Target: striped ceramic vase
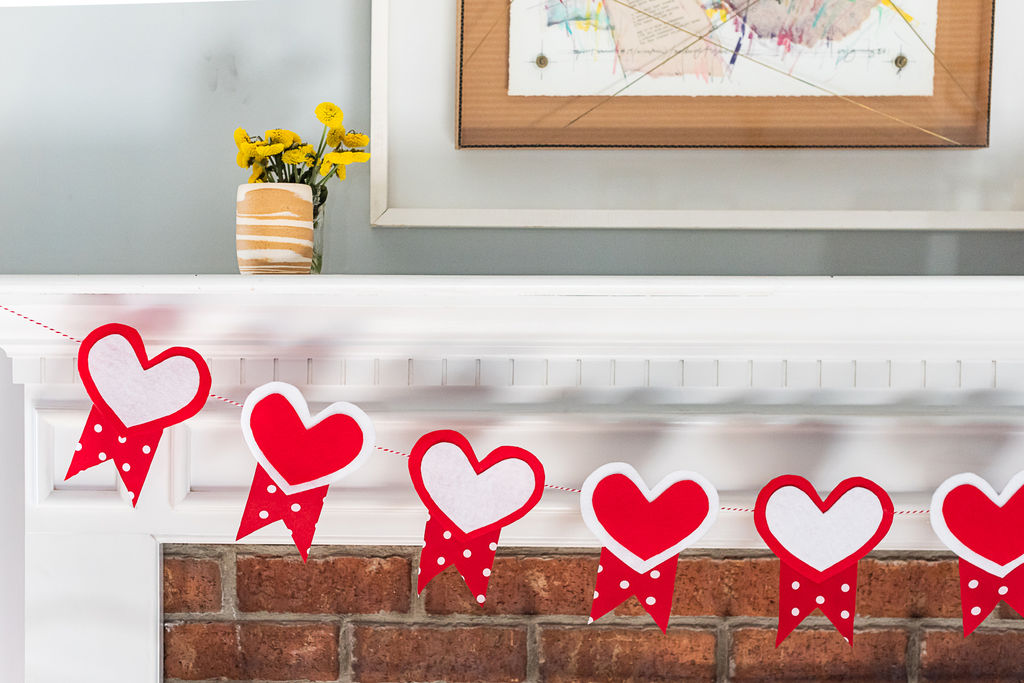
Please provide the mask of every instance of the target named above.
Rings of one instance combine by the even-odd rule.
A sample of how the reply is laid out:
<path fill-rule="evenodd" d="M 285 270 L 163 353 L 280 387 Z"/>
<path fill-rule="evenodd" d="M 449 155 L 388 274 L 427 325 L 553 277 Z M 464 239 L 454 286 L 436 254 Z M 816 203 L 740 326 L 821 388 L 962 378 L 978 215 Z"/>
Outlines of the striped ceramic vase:
<path fill-rule="evenodd" d="M 237 192 L 236 219 L 236 248 L 239 271 L 243 274 L 310 274 L 314 241 L 312 190 L 309 185 L 289 183 L 253 183 L 240 185 Z"/>

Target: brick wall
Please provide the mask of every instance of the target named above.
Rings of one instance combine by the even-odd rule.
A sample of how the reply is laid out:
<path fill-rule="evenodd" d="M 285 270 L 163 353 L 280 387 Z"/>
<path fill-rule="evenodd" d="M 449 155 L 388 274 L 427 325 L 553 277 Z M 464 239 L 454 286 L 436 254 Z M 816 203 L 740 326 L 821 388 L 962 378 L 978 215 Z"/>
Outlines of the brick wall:
<path fill-rule="evenodd" d="M 633 599 L 592 626 L 586 625 L 597 565 L 597 552 L 540 549 L 500 550 L 485 606 L 478 605 L 451 567 L 417 597 L 414 590 L 418 547 L 315 547 L 307 565 L 287 546 L 169 546 L 164 553 L 165 671 L 166 680 L 413 681 L 773 681 L 786 680 L 905 681 L 1024 680 L 1024 621 L 1003 605 L 967 640 L 960 631 L 957 564 L 950 556 L 933 554 L 874 554 L 861 563 L 856 636 L 852 649 L 821 615 L 810 617 L 779 649 L 774 648 L 778 562 L 767 554 L 685 553 L 680 562 L 669 634 L 663 636 Z"/>

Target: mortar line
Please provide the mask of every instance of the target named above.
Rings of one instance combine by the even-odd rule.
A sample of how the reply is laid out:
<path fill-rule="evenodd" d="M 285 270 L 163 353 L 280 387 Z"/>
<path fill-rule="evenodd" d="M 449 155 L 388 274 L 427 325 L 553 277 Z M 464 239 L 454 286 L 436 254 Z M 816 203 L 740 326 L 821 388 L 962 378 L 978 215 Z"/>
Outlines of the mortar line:
<path fill-rule="evenodd" d="M 729 669 L 732 639 L 731 636 L 731 631 L 724 620 L 720 620 L 716 630 L 716 645 L 715 652 L 717 680 L 718 683 L 728 683 L 729 679 Z"/>

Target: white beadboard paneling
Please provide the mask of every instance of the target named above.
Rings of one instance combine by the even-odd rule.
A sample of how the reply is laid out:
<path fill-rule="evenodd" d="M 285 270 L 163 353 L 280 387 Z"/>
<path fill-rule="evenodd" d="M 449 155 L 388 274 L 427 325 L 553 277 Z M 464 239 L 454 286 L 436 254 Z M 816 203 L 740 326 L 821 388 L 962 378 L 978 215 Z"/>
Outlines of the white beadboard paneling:
<path fill-rule="evenodd" d="M 409 386 L 410 382 L 411 360 L 407 358 L 386 358 L 378 360 L 378 373 L 379 371 L 378 383 L 382 386 L 396 387 Z"/>
<path fill-rule="evenodd" d="M 857 388 L 868 389 L 884 389 L 889 387 L 891 376 L 891 366 L 889 361 L 877 361 L 862 360 L 858 361 L 854 361 L 855 367 L 855 380 Z"/>
<path fill-rule="evenodd" d="M 344 360 L 333 358 L 324 359 L 312 358 L 310 365 L 310 374 L 311 384 L 320 385 L 336 386 L 344 383 Z"/>
<path fill-rule="evenodd" d="M 856 375 L 855 364 L 854 360 L 844 360 L 840 361 L 832 360 L 823 360 L 821 363 L 821 387 L 824 389 L 833 389 L 850 388 L 855 386 L 855 379 Z"/>
<path fill-rule="evenodd" d="M 429 359 L 417 358 L 412 360 L 411 367 L 411 385 L 416 386 L 441 386 L 443 383 L 443 363 L 442 359 Z"/>
<path fill-rule="evenodd" d="M 542 358 L 538 359 L 530 358 L 515 358 L 513 361 L 513 384 L 516 386 L 543 386 L 547 384 L 547 379 L 548 361 Z"/>
<path fill-rule="evenodd" d="M 578 360 L 574 358 L 554 358 L 547 361 L 547 385 L 555 387 L 576 387 L 579 381 L 580 364 Z"/>
<path fill-rule="evenodd" d="M 751 376 L 750 383 L 751 387 L 761 389 L 770 389 L 779 388 L 784 385 L 784 363 L 780 360 L 753 360 L 751 366 Z"/>
<path fill-rule="evenodd" d="M 974 390 L 991 389 L 995 388 L 995 377 L 996 365 L 994 361 L 974 360 L 966 360 L 962 362 L 961 371 L 961 387 L 966 390 Z"/>
<path fill-rule="evenodd" d="M 654 387 L 681 387 L 683 378 L 683 364 L 681 360 L 671 359 L 653 359 L 649 361 L 648 370 L 648 376 L 649 386 Z"/>
<path fill-rule="evenodd" d="M 344 384 L 354 386 L 370 386 L 376 384 L 376 361 L 371 358 L 359 357 L 361 358 L 347 358 L 344 362 Z"/>
<path fill-rule="evenodd" d="M 241 384 L 242 381 L 241 376 L 241 359 L 237 357 L 229 358 L 214 358 L 209 361 L 212 382 L 214 386 L 222 386 L 229 387 Z"/>
<path fill-rule="evenodd" d="M 282 358 L 276 359 L 276 379 L 300 387 L 309 383 L 309 359 L 298 357 L 300 358 Z"/>
<path fill-rule="evenodd" d="M 751 369 L 752 361 L 745 359 L 721 358 L 718 363 L 718 383 L 719 387 L 734 389 L 745 389 L 751 387 Z"/>
<path fill-rule="evenodd" d="M 815 389 L 819 387 L 821 383 L 821 362 L 817 360 L 787 360 L 785 369 L 786 373 L 785 386 L 792 389 Z"/>
<path fill-rule="evenodd" d="M 691 360 L 684 360 L 683 365 L 683 386 L 693 388 L 711 388 L 717 386 L 718 374 L 717 361 L 710 359 L 695 359 Z"/>
<path fill-rule="evenodd" d="M 609 359 L 601 359 L 589 358 L 580 360 L 580 385 L 583 387 L 599 387 L 610 386 L 613 382 L 613 376 L 614 372 L 613 361 Z"/>
<path fill-rule="evenodd" d="M 462 387 L 473 386 L 477 384 L 478 367 L 479 363 L 478 359 L 471 357 L 450 357 L 445 360 L 445 384 L 449 386 L 460 386 Z"/>
<path fill-rule="evenodd" d="M 924 388 L 925 379 L 925 360 L 900 360 L 894 360 L 891 365 L 891 388 L 896 389 L 907 390 Z"/>
<path fill-rule="evenodd" d="M 648 365 L 646 361 L 635 359 L 618 359 L 614 361 L 614 385 L 621 387 L 642 387 L 647 385 L 647 375 Z"/>
<path fill-rule="evenodd" d="M 255 358 L 245 358 L 242 362 L 242 371 L 243 383 L 250 387 L 256 387 L 275 380 L 275 367 L 274 358 L 259 357 Z"/>
<path fill-rule="evenodd" d="M 509 386 L 512 382 L 514 363 L 511 359 L 497 357 L 485 357 L 480 359 L 480 386 L 501 387 Z"/>
<path fill-rule="evenodd" d="M 942 390 L 957 389 L 960 385 L 960 366 L 958 362 L 945 360 L 941 361 L 936 361 L 927 361 L 925 365 L 925 386 L 930 389 Z"/>

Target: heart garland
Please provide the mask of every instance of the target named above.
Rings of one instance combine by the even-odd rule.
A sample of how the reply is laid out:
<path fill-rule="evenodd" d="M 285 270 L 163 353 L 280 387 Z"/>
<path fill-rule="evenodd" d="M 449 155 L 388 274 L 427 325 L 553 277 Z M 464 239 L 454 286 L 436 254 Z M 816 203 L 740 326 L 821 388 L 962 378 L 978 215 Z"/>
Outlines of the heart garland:
<path fill-rule="evenodd" d="M 271 382 L 252 391 L 243 404 L 241 422 L 244 438 L 257 463 L 236 541 L 280 519 L 289 530 L 302 559 L 306 561 L 329 485 L 362 465 L 374 450 L 375 432 L 369 417 L 356 406 L 343 402 L 334 403 L 312 417 L 301 391 L 292 385 L 281 382 Z"/>
<path fill-rule="evenodd" d="M 1001 601 L 1005 601 L 1018 613 L 1024 613 L 1024 532 L 1024 471 L 1013 477 L 1000 494 L 986 481 L 973 473 L 962 473 L 947 479 L 934 493 L 931 506 L 931 521 L 933 529 L 942 542 L 959 557 L 962 621 L 965 637 L 973 632 Z"/>
<path fill-rule="evenodd" d="M 634 594 L 664 633 L 670 616 L 679 552 L 699 540 L 715 521 L 719 508 L 718 494 L 713 485 L 700 475 L 690 472 L 673 472 L 651 490 L 632 466 L 622 462 L 606 464 L 593 472 L 584 482 L 580 497 L 581 511 L 585 524 L 603 542 L 589 623 L 594 622 Z"/>
<path fill-rule="evenodd" d="M 885 491 L 872 481 L 858 477 L 842 480 L 823 501 L 807 479 L 794 475 L 783 475 L 772 480 L 760 491 L 755 505 L 754 520 L 758 532 L 769 547 L 781 559 L 780 576 L 779 623 L 776 647 L 815 609 L 820 609 L 852 646 L 857 584 L 857 562 L 882 540 L 891 526 L 894 514 L 892 501 Z"/>
<path fill-rule="evenodd" d="M 93 404 L 64 480 L 108 460 L 114 463 L 134 507 L 138 501 L 164 428 L 181 422 L 195 415 L 205 405 L 211 384 L 210 372 L 203 358 L 194 349 L 174 346 L 149 359 L 140 333 L 134 328 L 116 322 L 97 327 L 82 341 L 77 360 L 79 375 Z"/>
<path fill-rule="evenodd" d="M 518 447 L 502 446 L 478 461 L 467 438 L 455 431 L 441 430 L 426 434 L 417 441 L 412 450 L 408 465 L 413 486 L 429 513 L 424 532 L 424 545 L 421 553 L 416 592 L 421 593 L 428 583 L 448 566 L 454 565 L 479 604 L 484 603 L 501 529 L 526 515 L 540 500 L 544 485 L 544 470 L 539 460 L 530 452 Z"/>

